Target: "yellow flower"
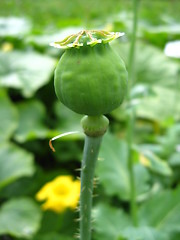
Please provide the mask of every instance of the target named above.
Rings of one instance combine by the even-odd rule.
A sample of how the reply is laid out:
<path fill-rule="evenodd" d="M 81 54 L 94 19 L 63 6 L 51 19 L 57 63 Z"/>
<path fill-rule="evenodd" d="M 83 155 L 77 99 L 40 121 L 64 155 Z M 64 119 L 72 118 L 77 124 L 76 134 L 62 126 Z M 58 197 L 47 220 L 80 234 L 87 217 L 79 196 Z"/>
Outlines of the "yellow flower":
<path fill-rule="evenodd" d="M 12 51 L 14 46 L 12 46 L 14 45 L 8 42 L 4 42 L 6 43 L 3 43 L 1 49 L 3 50 L 1 51 L 7 52 Z"/>
<path fill-rule="evenodd" d="M 72 176 L 61 176 L 57 177 L 52 181 L 45 184 L 36 195 L 36 199 L 40 201 L 45 201 L 42 205 L 43 210 L 47 210 L 49 209 L 59 213 L 59 212 L 63 212 L 66 208 L 74 208 L 77 206 L 80 194 L 80 181 L 78 180 L 74 180 L 73 182 Z"/>
<path fill-rule="evenodd" d="M 146 157 L 142 154 L 140 154 L 139 159 L 142 165 L 147 166 L 145 167 L 150 167 L 151 165 L 151 164 L 147 157 Z"/>

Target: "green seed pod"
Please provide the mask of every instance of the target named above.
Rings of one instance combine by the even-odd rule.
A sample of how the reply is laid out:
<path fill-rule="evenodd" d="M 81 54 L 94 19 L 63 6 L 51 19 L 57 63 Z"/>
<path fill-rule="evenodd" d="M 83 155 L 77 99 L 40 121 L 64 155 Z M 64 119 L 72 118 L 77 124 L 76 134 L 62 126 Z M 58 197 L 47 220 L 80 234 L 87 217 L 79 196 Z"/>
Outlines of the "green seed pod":
<path fill-rule="evenodd" d="M 66 50 L 59 62 L 55 71 L 55 92 L 60 101 L 66 106 L 75 112 L 78 113 L 92 116 L 104 114 L 108 113 L 117 108 L 123 102 L 127 87 L 127 72 L 124 63 L 120 57 L 113 51 L 108 42 L 122 35 L 119 33 L 110 33 L 103 31 L 82 31 L 75 35 L 71 35 L 62 41 L 53 43 L 53 46 L 66 49 Z"/>

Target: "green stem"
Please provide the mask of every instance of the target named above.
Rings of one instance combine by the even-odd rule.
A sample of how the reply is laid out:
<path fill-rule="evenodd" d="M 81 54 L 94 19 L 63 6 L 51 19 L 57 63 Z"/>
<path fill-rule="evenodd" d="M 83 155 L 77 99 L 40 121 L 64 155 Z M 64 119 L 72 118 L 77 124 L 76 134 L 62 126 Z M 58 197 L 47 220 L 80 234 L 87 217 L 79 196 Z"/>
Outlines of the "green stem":
<path fill-rule="evenodd" d="M 135 113 L 135 109 L 131 109 L 129 114 L 128 117 L 127 127 L 128 131 L 127 135 L 128 147 L 128 163 L 130 182 L 131 191 L 130 202 L 130 207 L 131 215 L 134 226 L 138 226 L 137 212 L 136 195 L 136 191 L 135 178 L 133 168 L 133 156 L 132 151 L 133 135 L 134 131 Z M 129 83 L 127 96 L 128 98 L 129 105 L 131 104 L 131 100 L 130 93 L 134 78 L 134 58 L 135 54 L 136 36 L 137 31 L 138 15 L 138 6 L 139 0 L 133 0 L 133 27 L 131 43 L 129 57 Z"/>
<path fill-rule="evenodd" d="M 129 55 L 128 66 L 129 82 L 128 96 L 129 99 L 130 97 L 130 91 L 133 84 L 134 72 L 134 61 L 135 53 L 136 37 L 137 30 L 138 18 L 138 6 L 139 0 L 133 0 L 133 22 L 132 31 L 131 42 Z"/>
<path fill-rule="evenodd" d="M 80 240 L 91 240 L 91 213 L 92 205 L 93 189 L 94 175 L 95 167 L 100 147 L 102 139 L 103 136 L 108 126 L 109 121 L 103 116 L 91 117 L 87 116 L 82 119 L 82 124 L 85 134 L 85 143 L 84 148 L 82 165 L 81 174 L 81 183 L 80 206 Z M 102 129 L 102 125 L 104 126 Z"/>
<path fill-rule="evenodd" d="M 86 136 L 85 137 L 85 141 L 83 159 L 82 163 L 81 180 L 81 187 L 80 208 L 80 239 L 83 240 L 90 240 L 91 238 L 91 214 L 92 202 L 93 186 L 93 182 L 95 166 L 98 155 L 99 150 L 102 138 L 103 137 L 97 137 L 97 138 Z"/>
<path fill-rule="evenodd" d="M 128 143 L 128 165 L 130 184 L 130 208 L 131 216 L 133 223 L 134 226 L 137 226 L 138 224 L 137 212 L 136 195 L 136 190 L 135 179 L 134 170 L 133 165 L 134 167 L 133 160 L 132 145 L 134 128 L 135 114 L 134 110 L 133 112 L 132 110 L 131 116 L 129 113 L 128 120 L 128 139 L 127 137 Z"/>

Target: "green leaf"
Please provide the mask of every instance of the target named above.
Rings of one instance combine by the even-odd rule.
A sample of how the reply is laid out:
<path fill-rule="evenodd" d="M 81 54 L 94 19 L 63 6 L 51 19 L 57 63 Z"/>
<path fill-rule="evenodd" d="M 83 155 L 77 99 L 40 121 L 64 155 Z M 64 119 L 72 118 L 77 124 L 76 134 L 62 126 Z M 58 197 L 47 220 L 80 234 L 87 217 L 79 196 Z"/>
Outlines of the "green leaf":
<path fill-rule="evenodd" d="M 180 231 L 178 232 L 174 232 L 171 234 L 169 239 L 174 240 L 179 240 L 180 238 Z"/>
<path fill-rule="evenodd" d="M 93 217 L 95 220 L 94 227 L 97 237 L 98 240 L 102 239 L 105 240 L 110 240 L 108 239 L 116 240 L 117 238 L 123 230 L 125 228 L 129 226 L 131 226 L 131 222 L 128 216 L 122 210 L 103 204 L 99 204 L 101 205 L 96 206 L 94 210 L 93 211 Z"/>
<path fill-rule="evenodd" d="M 38 234 L 37 238 L 33 238 L 33 240 L 73 240 L 75 239 L 64 235 L 62 235 L 55 233 L 47 233 L 49 234 L 39 235 Z"/>
<path fill-rule="evenodd" d="M 19 142 L 24 142 L 30 140 L 39 138 L 43 139 L 47 137 L 49 130 L 45 125 L 44 122 L 46 115 L 46 113 L 44 105 L 39 101 L 35 100 L 30 100 L 32 101 L 25 101 L 17 105 L 17 106 L 19 113 L 19 125 L 14 135 L 15 140 Z"/>
<path fill-rule="evenodd" d="M 22 237 L 27 239 L 32 237 L 37 231 L 39 229 L 41 218 L 41 212 L 38 206 L 35 202 L 28 198 L 21 198 L 17 199 L 14 199 L 10 200 L 4 204 L 2 206 L 0 212 L 0 234 L 8 234 L 15 237 L 19 238 Z"/>
<path fill-rule="evenodd" d="M 180 105 L 176 103 L 180 101 L 180 96 L 179 94 L 180 90 L 176 91 L 175 89 L 169 89 L 164 87 L 156 86 L 152 87 L 152 88 L 154 92 L 154 96 L 148 96 L 141 100 L 140 104 L 138 105 L 136 109 L 137 111 L 137 115 L 142 118 L 146 118 L 152 120 L 160 122 L 163 122 L 172 116 L 173 116 L 177 119 L 179 117 L 180 113 Z"/>
<path fill-rule="evenodd" d="M 49 46 L 50 43 L 58 40 L 63 39 L 71 34 L 73 34 L 82 30 L 82 28 L 78 27 L 67 27 L 60 31 L 55 33 L 56 34 L 40 35 L 32 35 L 28 37 L 26 41 L 29 43 L 42 47 L 46 47 Z"/>
<path fill-rule="evenodd" d="M 122 234 L 117 240 L 169 240 L 169 237 L 165 234 L 161 232 L 156 230 L 156 229 L 149 227 L 136 227 L 138 228 L 133 227 L 129 227 L 125 229 Z"/>
<path fill-rule="evenodd" d="M 30 153 L 24 150 L 13 144 L 9 143 L 5 143 L 5 144 L 0 145 L 0 188 L 1 188 L 9 184 L 19 178 L 25 176 L 32 176 L 35 170 L 33 163 L 33 155 Z"/>
<path fill-rule="evenodd" d="M 15 37 L 19 38 L 25 35 L 30 32 L 31 28 L 31 24 L 30 23 L 27 19 L 15 17 L 1 17 L 0 20 L 0 36 L 3 37 Z"/>
<path fill-rule="evenodd" d="M 6 93 L 6 92 L 1 89 L 0 90 L 0 142 L 2 142 L 9 139 L 12 135 L 17 126 L 17 120 L 18 114 L 16 109 L 12 103 L 9 99 Z"/>
<path fill-rule="evenodd" d="M 177 153 L 179 152 L 180 134 L 180 125 L 179 123 L 175 123 L 170 127 L 168 127 L 166 133 L 162 136 L 157 137 L 157 140 L 160 145 L 161 143 L 162 149 L 162 153 L 165 158 L 168 158 L 177 152 Z"/>
<path fill-rule="evenodd" d="M 121 235 L 122 236 L 120 236 L 115 240 L 129 240 L 127 238 Z"/>
<path fill-rule="evenodd" d="M 118 139 L 110 134 L 106 134 L 103 141 L 99 155 L 99 160 L 97 164 L 97 174 L 100 179 L 100 181 L 104 187 L 106 193 L 111 196 L 114 195 L 118 196 L 120 199 L 129 200 L 130 198 L 130 186 L 127 155 L 128 148 L 126 142 Z M 137 191 L 137 195 L 144 193 L 150 188 L 147 183 L 149 180 L 149 175 L 146 169 L 140 164 L 134 164 L 134 170 L 135 174 Z"/>
<path fill-rule="evenodd" d="M 56 114 L 58 119 L 56 127 L 56 130 L 61 133 L 73 131 L 77 131 L 82 132 L 82 128 L 80 122 L 82 117 L 83 116 L 72 111 L 66 107 L 59 101 L 58 100 L 55 104 L 54 109 L 55 107 L 55 114 Z M 79 135 L 75 134 L 76 135 L 70 135 L 69 134 L 68 139 L 82 139 L 82 135 L 78 134 Z M 63 141 L 63 138 L 62 139 Z"/>
<path fill-rule="evenodd" d="M 168 25 L 162 25 L 158 24 L 158 26 L 149 26 L 144 27 L 143 32 L 144 37 L 151 41 L 154 44 L 158 45 L 164 48 L 165 42 L 166 44 L 169 39 L 171 40 L 175 39 L 173 40 L 179 39 L 180 35 L 180 25 L 177 21 L 177 24 L 173 19 L 173 24 L 172 22 Z"/>
<path fill-rule="evenodd" d="M 140 150 L 139 159 L 140 163 L 142 164 L 153 172 L 160 174 L 164 176 L 170 176 L 172 175 L 172 171 L 170 167 L 167 162 L 166 162 L 162 160 L 156 155 L 151 151 L 147 150 Z"/>
<path fill-rule="evenodd" d="M 144 98 L 139 99 L 139 103 L 136 107 L 137 110 L 136 113 L 138 117 L 143 118 L 149 119 L 154 121 L 163 122 L 173 117 L 178 119 L 180 114 L 180 105 L 176 103 L 180 101 L 180 86 L 178 83 L 178 71 L 179 67 L 178 63 L 166 57 L 164 53 L 159 49 L 143 43 L 138 41 L 136 51 L 141 54 L 136 54 L 135 64 L 134 68 L 136 72 L 134 81 L 134 85 L 136 84 L 145 86 L 143 87 L 149 89 L 154 93 L 145 95 L 144 94 Z M 123 43 L 121 48 L 118 43 L 117 49 L 116 49 L 128 65 L 128 57 L 129 45 Z M 117 110 L 113 112 L 114 117 L 118 118 L 122 118 L 122 108 L 118 108 Z M 133 92 L 130 94 L 133 95 Z"/>
<path fill-rule="evenodd" d="M 169 160 L 169 164 L 173 167 L 179 167 L 180 165 L 180 152 L 176 152 L 172 154 Z"/>
<path fill-rule="evenodd" d="M 13 88 L 20 89 L 24 97 L 30 97 L 41 87 L 48 83 L 53 72 L 54 66 L 56 61 L 50 57 L 34 52 L 29 52 L 14 51 L 10 52 L 0 52 L 0 86 L 9 87 Z"/>
<path fill-rule="evenodd" d="M 135 83 L 146 85 L 155 86 L 159 86 L 176 90 L 177 88 L 180 89 L 180 86 L 178 86 L 178 71 L 179 67 L 178 63 L 165 56 L 165 54 L 159 49 L 150 45 L 146 44 L 142 42 L 138 42 L 136 51 L 141 54 L 136 54 L 135 65 L 136 76 Z M 118 50 L 120 54 L 127 63 L 128 63 L 128 57 L 129 45 L 124 43 L 120 47 L 118 42 L 117 52 Z"/>
<path fill-rule="evenodd" d="M 68 142 L 64 140 L 55 142 L 54 140 L 53 145 L 56 151 L 55 158 L 58 161 L 62 163 L 62 162 L 66 162 L 70 161 L 72 164 L 72 160 L 74 161 L 79 160 L 77 161 L 81 161 L 82 155 L 82 149 L 79 148 L 79 145 L 76 140 L 75 142 L 74 140 L 70 141 L 69 137 L 68 140 Z"/>
<path fill-rule="evenodd" d="M 40 234 L 34 237 L 32 240 L 73 240 L 75 239 L 65 235 L 63 235 L 53 232 L 52 233 Z"/>
<path fill-rule="evenodd" d="M 151 226 L 156 228 L 157 229 L 165 232 L 180 231 L 180 200 L 179 202 L 180 196 L 180 187 L 179 187 L 175 190 L 169 190 L 156 194 L 139 208 L 139 215 L 140 225 L 145 226 Z"/>
<path fill-rule="evenodd" d="M 38 232 L 37 236 L 34 237 L 37 238 L 38 238 L 39 235 L 47 234 L 46 235 L 51 232 L 55 232 L 57 233 L 61 228 L 62 230 L 62 224 L 64 220 L 64 214 L 58 214 L 52 211 L 45 211 L 44 210 L 42 220 L 41 222 L 41 226 Z"/>

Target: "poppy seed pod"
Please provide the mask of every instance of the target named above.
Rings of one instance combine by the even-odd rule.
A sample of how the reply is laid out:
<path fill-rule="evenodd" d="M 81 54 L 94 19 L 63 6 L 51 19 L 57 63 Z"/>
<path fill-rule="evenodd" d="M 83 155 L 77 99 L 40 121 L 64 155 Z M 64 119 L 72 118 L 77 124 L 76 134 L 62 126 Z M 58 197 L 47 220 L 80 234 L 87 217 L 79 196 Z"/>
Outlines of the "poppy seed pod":
<path fill-rule="evenodd" d="M 62 41 L 51 44 L 56 47 L 66 49 L 58 63 L 55 72 L 55 91 L 58 98 L 63 104 L 72 110 L 77 113 L 93 116 L 104 114 L 108 113 L 117 108 L 122 102 L 126 93 L 127 85 L 127 72 L 123 61 L 120 56 L 115 53 L 109 45 L 109 41 L 121 36 L 121 33 L 111 33 L 104 31 L 82 31 L 77 34 L 69 36 Z"/>

